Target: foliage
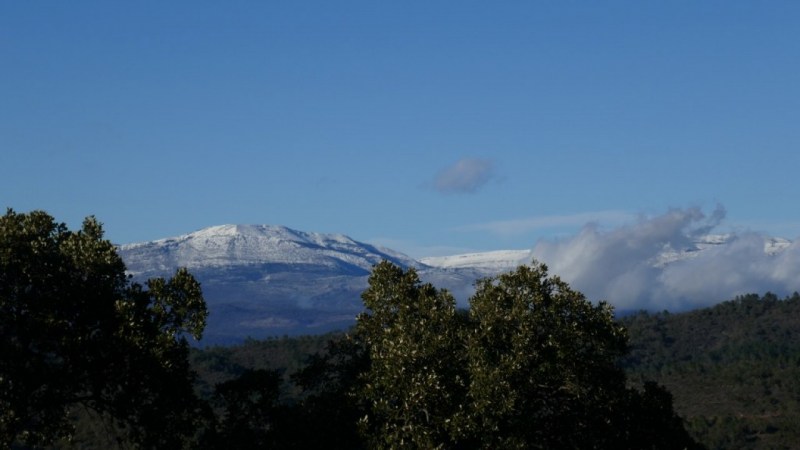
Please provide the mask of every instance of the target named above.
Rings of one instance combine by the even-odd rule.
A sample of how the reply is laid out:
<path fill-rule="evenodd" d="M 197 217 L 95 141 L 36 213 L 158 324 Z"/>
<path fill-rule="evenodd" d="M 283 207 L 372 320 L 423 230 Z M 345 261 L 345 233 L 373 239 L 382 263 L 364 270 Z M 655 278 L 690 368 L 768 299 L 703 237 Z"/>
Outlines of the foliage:
<path fill-rule="evenodd" d="M 277 442 L 275 427 L 283 410 L 278 401 L 280 393 L 281 377 L 280 372 L 260 369 L 246 371 L 236 378 L 219 384 L 215 387 L 214 401 L 222 410 L 216 429 L 211 431 L 205 436 L 202 443 L 205 448 L 214 449 L 224 448 L 245 449 L 274 448 Z"/>
<path fill-rule="evenodd" d="M 455 301 L 449 293 L 437 290 L 430 284 L 422 285 L 414 269 L 406 271 L 385 261 L 375 266 L 369 281 L 369 288 L 361 295 L 366 307 L 371 313 L 358 316 L 356 332 L 362 338 L 369 355 L 371 363 L 363 378 L 364 384 L 360 394 L 368 404 L 370 411 L 361 421 L 362 431 L 372 447 L 389 448 L 405 447 L 434 449 L 448 446 L 452 443 L 449 425 L 462 400 L 466 390 L 455 308 Z"/>
<path fill-rule="evenodd" d="M 758 449 L 794 448 L 800 439 L 800 349 L 800 295 L 796 294 L 781 300 L 772 293 L 761 296 L 750 294 L 707 308 L 678 314 L 642 312 L 622 319 L 632 338 L 632 352 L 622 361 L 633 379 L 650 378 L 666 386 L 674 394 L 676 410 L 687 419 L 689 431 L 711 449 L 740 448 Z"/>
<path fill-rule="evenodd" d="M 627 387 L 624 373 L 615 363 L 626 351 L 627 338 L 624 329 L 614 322 L 611 308 L 605 304 L 593 305 L 557 277 L 549 277 L 545 265 L 522 266 L 512 273 L 479 281 L 466 321 L 456 314 L 451 295 L 420 282 L 414 270 L 405 271 L 387 262 L 376 265 L 363 298 L 369 313 L 361 315 L 356 328 L 370 356 L 370 366 L 362 377 L 367 413 L 360 423 L 369 448 L 697 448 L 673 411 L 670 394 L 653 384 L 646 384 L 643 393 Z"/>
<path fill-rule="evenodd" d="M 467 338 L 469 360 L 471 416 L 476 435 L 483 448 L 579 447 L 588 442 L 599 443 L 613 436 L 614 427 L 620 425 L 610 421 L 608 411 L 613 409 L 624 393 L 624 375 L 614 364 L 627 348 L 625 330 L 613 323 L 613 312 L 607 304 L 593 305 L 557 277 L 548 278 L 545 265 L 521 266 L 515 272 L 480 281 L 471 302 L 470 315 L 473 324 Z"/>
<path fill-rule="evenodd" d="M 251 442 L 268 443 L 271 448 L 292 449 L 326 448 L 355 450 L 363 447 L 355 425 L 365 410 L 354 394 L 359 376 L 369 363 L 363 346 L 353 335 L 338 333 L 314 336 L 272 338 L 260 341 L 251 339 L 238 346 L 197 348 L 192 351 L 191 361 L 199 374 L 197 388 L 201 395 L 213 405 L 216 418 L 203 438 L 203 448 L 252 448 Z M 249 418 L 250 414 L 241 414 L 242 408 L 235 407 L 232 415 L 229 407 L 232 399 L 241 397 L 262 402 L 264 407 L 246 409 L 261 419 Z M 252 372 L 261 373 L 260 377 L 272 377 L 277 383 L 254 383 Z M 249 441 L 238 438 L 246 435 L 256 436 Z"/>
<path fill-rule="evenodd" d="M 422 282 L 414 269 L 404 270 L 386 261 L 375 266 L 363 298 L 366 309 L 350 334 L 247 341 L 241 346 L 189 350 L 187 336 L 200 338 L 207 314 L 199 283 L 183 268 L 170 279 L 152 279 L 141 285 L 131 282 L 113 245 L 104 239 L 101 225 L 91 217 L 74 233 L 42 211 L 21 215 L 9 210 L 0 222 L 0 445 L 106 448 L 113 445 L 147 448 L 427 448 L 572 448 L 657 449 L 698 448 L 675 410 L 688 418 L 687 428 L 712 448 L 788 448 L 800 438 L 796 427 L 800 381 L 800 349 L 793 338 L 800 334 L 800 294 L 780 302 L 774 295 L 742 297 L 714 308 L 679 315 L 642 313 L 615 323 L 612 309 L 604 303 L 594 305 L 537 262 L 497 277 L 477 281 L 469 312 L 457 311 L 452 295 Z"/>
<path fill-rule="evenodd" d="M 201 406 L 192 389 L 192 373 L 188 363 L 187 334 L 200 339 L 207 313 L 199 284 L 186 270 L 179 270 L 170 280 L 152 279 L 144 286 L 130 282 L 114 246 L 104 238 L 101 225 L 92 217 L 86 219 L 80 231 L 72 232 L 41 210 L 21 215 L 9 209 L 0 219 L 0 402 L 0 446 L 9 447 L 16 439 L 26 445 L 44 445 L 73 434 L 69 414 L 81 408 L 97 412 L 98 416 L 114 420 L 110 427 L 122 431 L 125 439 L 151 448 L 180 448 L 194 435 Z"/>
<path fill-rule="evenodd" d="M 627 395 L 621 395 L 615 407 L 619 414 L 603 413 L 597 417 L 613 418 L 619 430 L 627 430 L 628 448 L 654 448 L 643 444 L 637 447 L 632 437 L 638 436 L 639 442 L 660 442 L 662 448 L 680 448 L 685 439 L 684 424 L 675 412 L 686 418 L 685 427 L 695 439 L 712 449 L 743 448 L 794 448 L 800 440 L 800 340 L 800 294 L 781 299 L 769 293 L 762 296 L 748 295 L 709 308 L 681 313 L 641 313 L 619 319 L 618 324 L 627 329 L 629 350 L 620 360 L 627 374 Z M 293 385 L 284 385 L 281 395 L 285 420 L 276 426 L 281 427 L 279 448 L 312 448 L 357 449 L 366 447 L 357 434 L 356 420 L 372 413 L 369 405 L 359 399 L 359 374 L 367 374 L 371 363 L 363 341 L 355 332 L 347 334 L 250 341 L 241 346 L 225 348 L 217 347 L 195 352 L 214 355 L 202 359 L 204 370 L 226 372 L 225 379 L 232 379 L 231 363 L 241 374 L 250 363 L 276 368 L 303 367 L 292 376 Z M 478 309 L 473 299 L 473 313 L 455 312 L 461 330 L 474 330 Z M 463 433 L 453 448 L 480 448 L 480 440 L 470 442 Z M 510 355 L 522 360 L 533 357 L 530 351 L 508 351 Z M 485 293 L 499 294 L 497 280 Z M 514 329 L 508 321 L 498 321 L 502 328 Z M 570 364 L 570 358 L 562 358 L 557 364 Z M 463 343 L 470 334 L 460 334 L 458 338 Z M 522 317 L 535 313 L 522 308 Z M 501 341 L 485 341 L 499 348 Z M 576 426 L 573 421 L 558 426 Z M 542 369 L 557 376 L 559 371 Z M 319 352 L 308 360 L 307 353 Z M 504 317 L 509 315 L 497 313 L 493 317 Z M 489 419 L 499 414 L 492 410 Z M 306 429 L 319 430 L 309 434 Z"/>
<path fill-rule="evenodd" d="M 192 348 L 189 357 L 192 366 L 197 373 L 197 389 L 201 396 L 207 399 L 212 397 L 216 385 L 236 378 L 248 370 L 269 370 L 281 372 L 282 377 L 281 400 L 295 401 L 302 394 L 301 389 L 290 382 L 291 376 L 306 367 L 310 355 L 326 353 L 326 345 L 332 340 L 338 340 L 340 333 L 330 333 L 322 335 L 311 335 L 292 337 L 285 336 L 268 338 L 263 340 L 249 339 L 237 346 L 213 346 L 202 348 L 196 347 Z"/>
<path fill-rule="evenodd" d="M 800 440 L 800 340 L 800 294 L 781 299 L 769 293 L 762 295 L 746 295 L 710 308 L 680 313 L 640 313 L 620 319 L 618 323 L 627 329 L 630 351 L 622 356 L 621 362 L 627 373 L 628 387 L 641 384 L 641 389 L 628 389 L 621 403 L 629 406 L 615 421 L 632 436 L 639 436 L 642 442 L 661 440 L 662 448 L 682 448 L 673 439 L 684 439 L 684 424 L 675 414 L 676 410 L 686 420 L 685 427 L 695 439 L 712 449 L 747 448 L 751 449 L 794 448 Z M 356 333 L 251 341 L 237 347 L 205 349 L 197 353 L 230 354 L 230 358 L 217 358 L 219 370 L 227 371 L 231 361 L 236 361 L 242 371 L 254 358 L 241 356 L 264 353 L 257 362 L 274 368 L 303 367 L 291 377 L 295 387 L 284 385 L 282 392 L 287 420 L 281 424 L 281 448 L 320 448 L 349 449 L 366 448 L 356 433 L 356 420 L 370 413 L 368 405 L 358 399 L 358 373 L 366 373 L 370 363 L 364 344 Z M 456 311 L 458 321 L 474 320 L 462 311 Z M 480 448 L 479 442 L 470 447 L 465 439 L 460 439 L 463 448 Z M 320 431 L 316 433 L 303 432 L 302 426 Z M 663 432 L 672 426 L 675 432 Z M 309 359 L 306 355 L 319 351 Z"/>
<path fill-rule="evenodd" d="M 358 396 L 360 377 L 370 365 L 369 357 L 362 342 L 354 335 L 346 334 L 329 340 L 324 353 L 319 353 L 309 358 L 307 366 L 292 376 L 292 381 L 304 391 L 304 397 L 297 405 L 294 423 L 317 430 L 317 433 L 306 433 L 301 430 L 289 433 L 293 438 L 284 440 L 285 448 L 294 448 L 298 449 L 319 448 L 350 450 L 365 448 L 356 428 L 357 421 L 366 414 L 367 408 L 364 400 Z"/>

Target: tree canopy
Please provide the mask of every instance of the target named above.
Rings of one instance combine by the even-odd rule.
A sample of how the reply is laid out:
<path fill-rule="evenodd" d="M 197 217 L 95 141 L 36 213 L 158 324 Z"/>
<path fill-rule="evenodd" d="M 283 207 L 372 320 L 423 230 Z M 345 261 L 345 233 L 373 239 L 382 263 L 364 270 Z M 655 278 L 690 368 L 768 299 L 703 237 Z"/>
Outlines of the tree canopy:
<path fill-rule="evenodd" d="M 107 418 L 132 441 L 151 448 L 180 448 L 196 431 L 197 409 L 202 408 L 192 389 L 192 372 L 189 367 L 187 335 L 200 339 L 208 314 L 199 283 L 184 269 L 179 269 L 171 279 L 153 278 L 143 285 L 131 282 L 113 244 L 104 239 L 102 225 L 92 217 L 87 218 L 79 231 L 71 231 L 42 210 L 21 215 L 9 209 L 0 219 L 0 383 L 0 446 L 9 447 L 14 440 L 29 445 L 44 445 L 73 434 L 70 416 L 81 407 Z"/>
<path fill-rule="evenodd" d="M 678 449 L 696 447 L 673 410 L 669 392 L 650 382 L 640 390 L 627 387 L 625 374 L 616 362 L 627 352 L 627 335 L 624 328 L 614 322 L 612 308 L 606 303 L 593 304 L 557 277 L 548 276 L 546 265 L 521 266 L 514 272 L 478 281 L 467 317 L 457 313 L 451 294 L 422 283 L 413 268 L 406 271 L 385 261 L 375 267 L 363 297 L 367 312 L 359 317 L 356 333 L 365 345 L 371 362 L 362 376 L 361 396 L 367 401 L 365 413 L 361 420 L 362 432 L 370 448 L 452 448 L 527 449 L 531 448 Z"/>
<path fill-rule="evenodd" d="M 796 337 L 800 328 L 800 295 L 795 294 L 782 299 L 768 293 L 762 296 L 748 295 L 708 308 L 677 313 L 640 313 L 616 318 L 618 324 L 627 328 L 630 350 L 619 360 L 627 375 L 626 386 L 631 387 L 613 409 L 598 412 L 597 417 L 614 417 L 614 428 L 639 437 L 641 442 L 663 442 L 658 448 L 681 448 L 683 419 L 691 436 L 711 449 L 793 449 L 800 440 L 800 431 L 796 425 L 800 420 L 800 343 Z M 207 391 L 221 380 L 233 380 L 247 369 L 279 370 L 285 375 L 279 398 L 279 413 L 266 416 L 273 426 L 267 433 L 276 448 L 360 449 L 380 446 L 380 435 L 373 434 L 369 445 L 359 436 L 356 424 L 366 416 L 377 426 L 379 418 L 360 394 L 362 379 L 371 367 L 366 347 L 359 335 L 351 330 L 347 333 L 277 338 L 261 341 L 250 340 L 238 346 L 197 348 L 193 350 L 193 360 Z M 611 438 L 620 439 L 615 433 L 607 432 L 608 437 L 579 447 L 602 448 Z M 481 448 L 480 440 L 471 446 L 461 439 L 458 444 L 448 441 L 447 448 Z M 467 310 L 456 310 L 456 319 L 462 322 L 470 318 Z M 629 408 L 623 417 L 609 413 L 622 410 L 626 402 Z M 589 440 L 591 427 L 575 435 Z M 668 391 L 646 380 L 652 380 L 667 387 Z M 524 416 L 516 419 L 525 430 Z M 564 426 L 581 425 L 572 420 Z M 598 426 L 596 430 L 608 430 L 608 426 Z M 455 372 L 466 374 L 464 366 Z M 487 441 L 500 435 L 485 436 Z M 506 417 L 515 415 L 505 410 Z"/>
<path fill-rule="evenodd" d="M 366 307 L 371 313 L 359 315 L 357 330 L 368 350 L 371 362 L 369 370 L 364 377 L 364 384 L 360 394 L 371 407 L 370 413 L 360 420 L 364 435 L 374 448 L 443 448 L 455 441 L 450 428 L 451 422 L 466 391 L 461 348 L 459 344 L 455 301 L 449 293 L 438 290 L 429 284 L 422 285 L 414 269 L 406 272 L 391 263 L 383 262 L 374 267 L 368 288 L 362 295 Z"/>
<path fill-rule="evenodd" d="M 74 436 L 75 415 L 88 412 L 106 422 L 111 436 L 143 448 L 295 448 L 524 449 L 535 448 L 662 449 L 697 448 L 673 409 L 671 394 L 652 381 L 633 387 L 617 363 L 628 351 L 628 332 L 614 320 L 612 307 L 604 303 L 593 304 L 537 262 L 478 282 L 468 312 L 458 311 L 452 294 L 422 282 L 416 271 L 385 262 L 375 265 L 362 297 L 365 307 L 352 334 L 329 344 L 327 352 L 311 358 L 292 378 L 300 393 L 290 403 L 283 403 L 283 373 L 266 367 L 246 370 L 215 351 L 205 360 L 236 372 L 203 387 L 190 365 L 188 338 L 200 339 L 208 315 L 199 282 L 183 268 L 169 278 L 153 278 L 140 285 L 130 279 L 114 245 L 103 238 L 102 225 L 91 216 L 74 232 L 41 210 L 21 215 L 9 209 L 0 221 L 0 445 L 46 446 Z"/>

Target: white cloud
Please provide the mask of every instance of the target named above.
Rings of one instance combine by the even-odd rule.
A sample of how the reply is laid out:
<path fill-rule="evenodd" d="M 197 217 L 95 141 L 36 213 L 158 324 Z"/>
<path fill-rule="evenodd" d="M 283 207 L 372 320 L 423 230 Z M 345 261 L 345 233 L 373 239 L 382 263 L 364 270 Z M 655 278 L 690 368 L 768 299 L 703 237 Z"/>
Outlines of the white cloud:
<path fill-rule="evenodd" d="M 726 215 L 724 209 L 719 207 L 708 217 L 698 208 L 671 210 L 660 216 L 640 219 L 636 224 L 623 226 L 607 231 L 600 231 L 596 225 L 587 225 L 577 234 L 565 239 L 541 241 L 533 248 L 534 258 L 548 265 L 551 273 L 559 276 L 593 300 L 607 300 L 619 309 L 679 310 L 710 305 L 733 298 L 737 295 L 771 291 L 783 296 L 800 289 L 800 243 L 794 243 L 782 251 L 772 255 L 765 252 L 766 236 L 755 233 L 737 233 L 730 236 L 725 244 L 709 246 L 695 257 L 681 259 L 665 264 L 656 264 L 666 250 L 681 251 L 694 247 L 698 239 L 713 232 Z"/>
<path fill-rule="evenodd" d="M 486 184 L 494 175 L 494 166 L 492 161 L 483 159 L 466 158 L 458 161 L 453 165 L 442 170 L 435 177 L 432 184 L 437 191 L 444 193 L 473 193 Z"/>

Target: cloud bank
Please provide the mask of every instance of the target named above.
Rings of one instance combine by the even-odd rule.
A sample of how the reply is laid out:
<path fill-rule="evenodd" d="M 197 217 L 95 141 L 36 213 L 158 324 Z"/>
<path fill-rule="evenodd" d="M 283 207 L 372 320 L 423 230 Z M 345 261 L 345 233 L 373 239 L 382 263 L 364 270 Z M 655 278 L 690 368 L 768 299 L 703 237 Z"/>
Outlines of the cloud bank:
<path fill-rule="evenodd" d="M 492 161 L 481 159 L 466 158 L 458 161 L 453 165 L 444 169 L 437 174 L 433 181 L 433 186 L 437 191 L 450 194 L 453 193 L 473 193 L 483 186 L 493 177 L 494 168 Z"/>
<path fill-rule="evenodd" d="M 577 235 L 564 239 L 538 242 L 533 251 L 534 258 L 547 264 L 552 274 L 556 274 L 593 300 L 607 300 L 619 310 L 641 309 L 678 311 L 715 304 L 742 294 L 773 292 L 782 296 L 800 290 L 800 242 L 783 241 L 777 244 L 768 237 L 755 233 L 738 233 L 709 237 L 724 218 L 725 210 L 720 206 L 708 217 L 699 208 L 675 209 L 659 216 L 639 219 L 637 223 L 601 232 L 596 225 L 587 225 Z"/>

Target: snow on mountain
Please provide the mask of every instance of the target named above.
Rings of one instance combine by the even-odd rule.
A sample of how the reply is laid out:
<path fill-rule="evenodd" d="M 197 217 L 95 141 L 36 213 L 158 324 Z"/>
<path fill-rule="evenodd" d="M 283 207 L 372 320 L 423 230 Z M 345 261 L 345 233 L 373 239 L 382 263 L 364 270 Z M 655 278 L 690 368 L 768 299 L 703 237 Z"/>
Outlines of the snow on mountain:
<path fill-rule="evenodd" d="M 438 257 L 429 257 L 420 259 L 420 262 L 433 267 L 446 268 L 477 268 L 500 272 L 513 269 L 520 265 L 531 263 L 532 253 L 530 250 L 501 250 L 499 251 L 493 251 Z"/>
<path fill-rule="evenodd" d="M 669 264 L 684 260 L 695 258 L 701 255 L 704 251 L 724 246 L 731 243 L 736 236 L 729 234 L 703 236 L 695 240 L 692 246 L 686 248 L 676 249 L 669 247 L 665 247 L 663 251 L 651 262 L 654 267 L 662 268 Z M 764 253 L 767 255 L 774 255 L 780 253 L 791 245 L 791 241 L 781 238 L 765 238 L 764 243 Z"/>
<path fill-rule="evenodd" d="M 201 283 L 210 312 L 204 343 L 236 342 L 248 337 L 262 337 L 285 334 L 317 333 L 352 326 L 355 317 L 362 309 L 360 294 L 367 286 L 367 279 L 373 265 L 385 259 L 404 267 L 419 267 L 421 272 L 432 270 L 404 254 L 357 241 L 340 234 L 307 233 L 280 226 L 260 225 L 221 225 L 177 237 L 120 246 L 119 251 L 131 275 L 139 282 L 155 276 L 169 276 L 179 267 L 187 267 Z M 441 276 L 429 274 L 432 279 L 459 290 L 464 281 L 457 274 L 447 273 Z"/>
<path fill-rule="evenodd" d="M 430 257 L 420 258 L 420 262 L 431 267 L 448 269 L 459 268 L 469 268 L 478 269 L 491 275 L 514 269 L 520 265 L 528 264 L 534 259 L 533 250 L 500 250 L 438 257 Z M 729 234 L 703 236 L 695 240 L 690 247 L 675 249 L 669 246 L 665 246 L 662 252 L 650 262 L 655 267 L 662 267 L 678 261 L 697 257 L 706 250 L 725 245 L 730 243 L 734 236 Z M 774 255 L 779 253 L 790 246 L 792 242 L 782 238 L 765 238 L 764 245 L 764 252 L 768 255 Z"/>
<path fill-rule="evenodd" d="M 792 245 L 792 241 L 786 239 L 780 238 L 768 238 L 765 244 L 764 252 L 770 255 L 774 255 L 780 253 L 788 248 Z"/>
<path fill-rule="evenodd" d="M 414 260 L 400 253 L 358 242 L 344 235 L 336 234 L 307 233 L 280 226 L 260 225 L 222 225 L 208 228 L 182 236 L 143 243 L 120 246 L 121 253 L 127 256 L 126 263 L 130 272 L 135 275 L 161 272 L 179 267 L 187 267 L 191 269 L 269 264 L 306 265 L 348 270 L 357 273 L 367 274 L 373 265 L 385 258 L 406 267 L 417 264 Z"/>
<path fill-rule="evenodd" d="M 156 276 L 169 276 L 179 267 L 188 267 L 201 283 L 210 312 L 204 339 L 205 344 L 238 342 L 249 336 L 257 338 L 286 334 L 312 334 L 353 326 L 356 315 L 364 309 L 359 295 L 367 286 L 367 280 L 372 266 L 385 259 L 405 268 L 416 267 L 422 281 L 450 291 L 460 306 L 465 307 L 477 279 L 502 273 L 533 260 L 533 250 L 507 250 L 424 258 L 418 261 L 398 252 L 356 241 L 344 235 L 303 232 L 280 226 L 260 225 L 220 225 L 173 238 L 120 246 L 119 251 L 130 272 L 138 282 Z M 723 249 L 738 238 L 732 235 L 708 235 L 689 242 L 685 248 L 674 248 L 668 243 L 659 254 L 644 263 L 661 270 L 681 261 L 689 261 L 713 249 Z M 789 240 L 765 237 L 763 250 L 766 255 L 777 255 L 793 245 Z"/>

